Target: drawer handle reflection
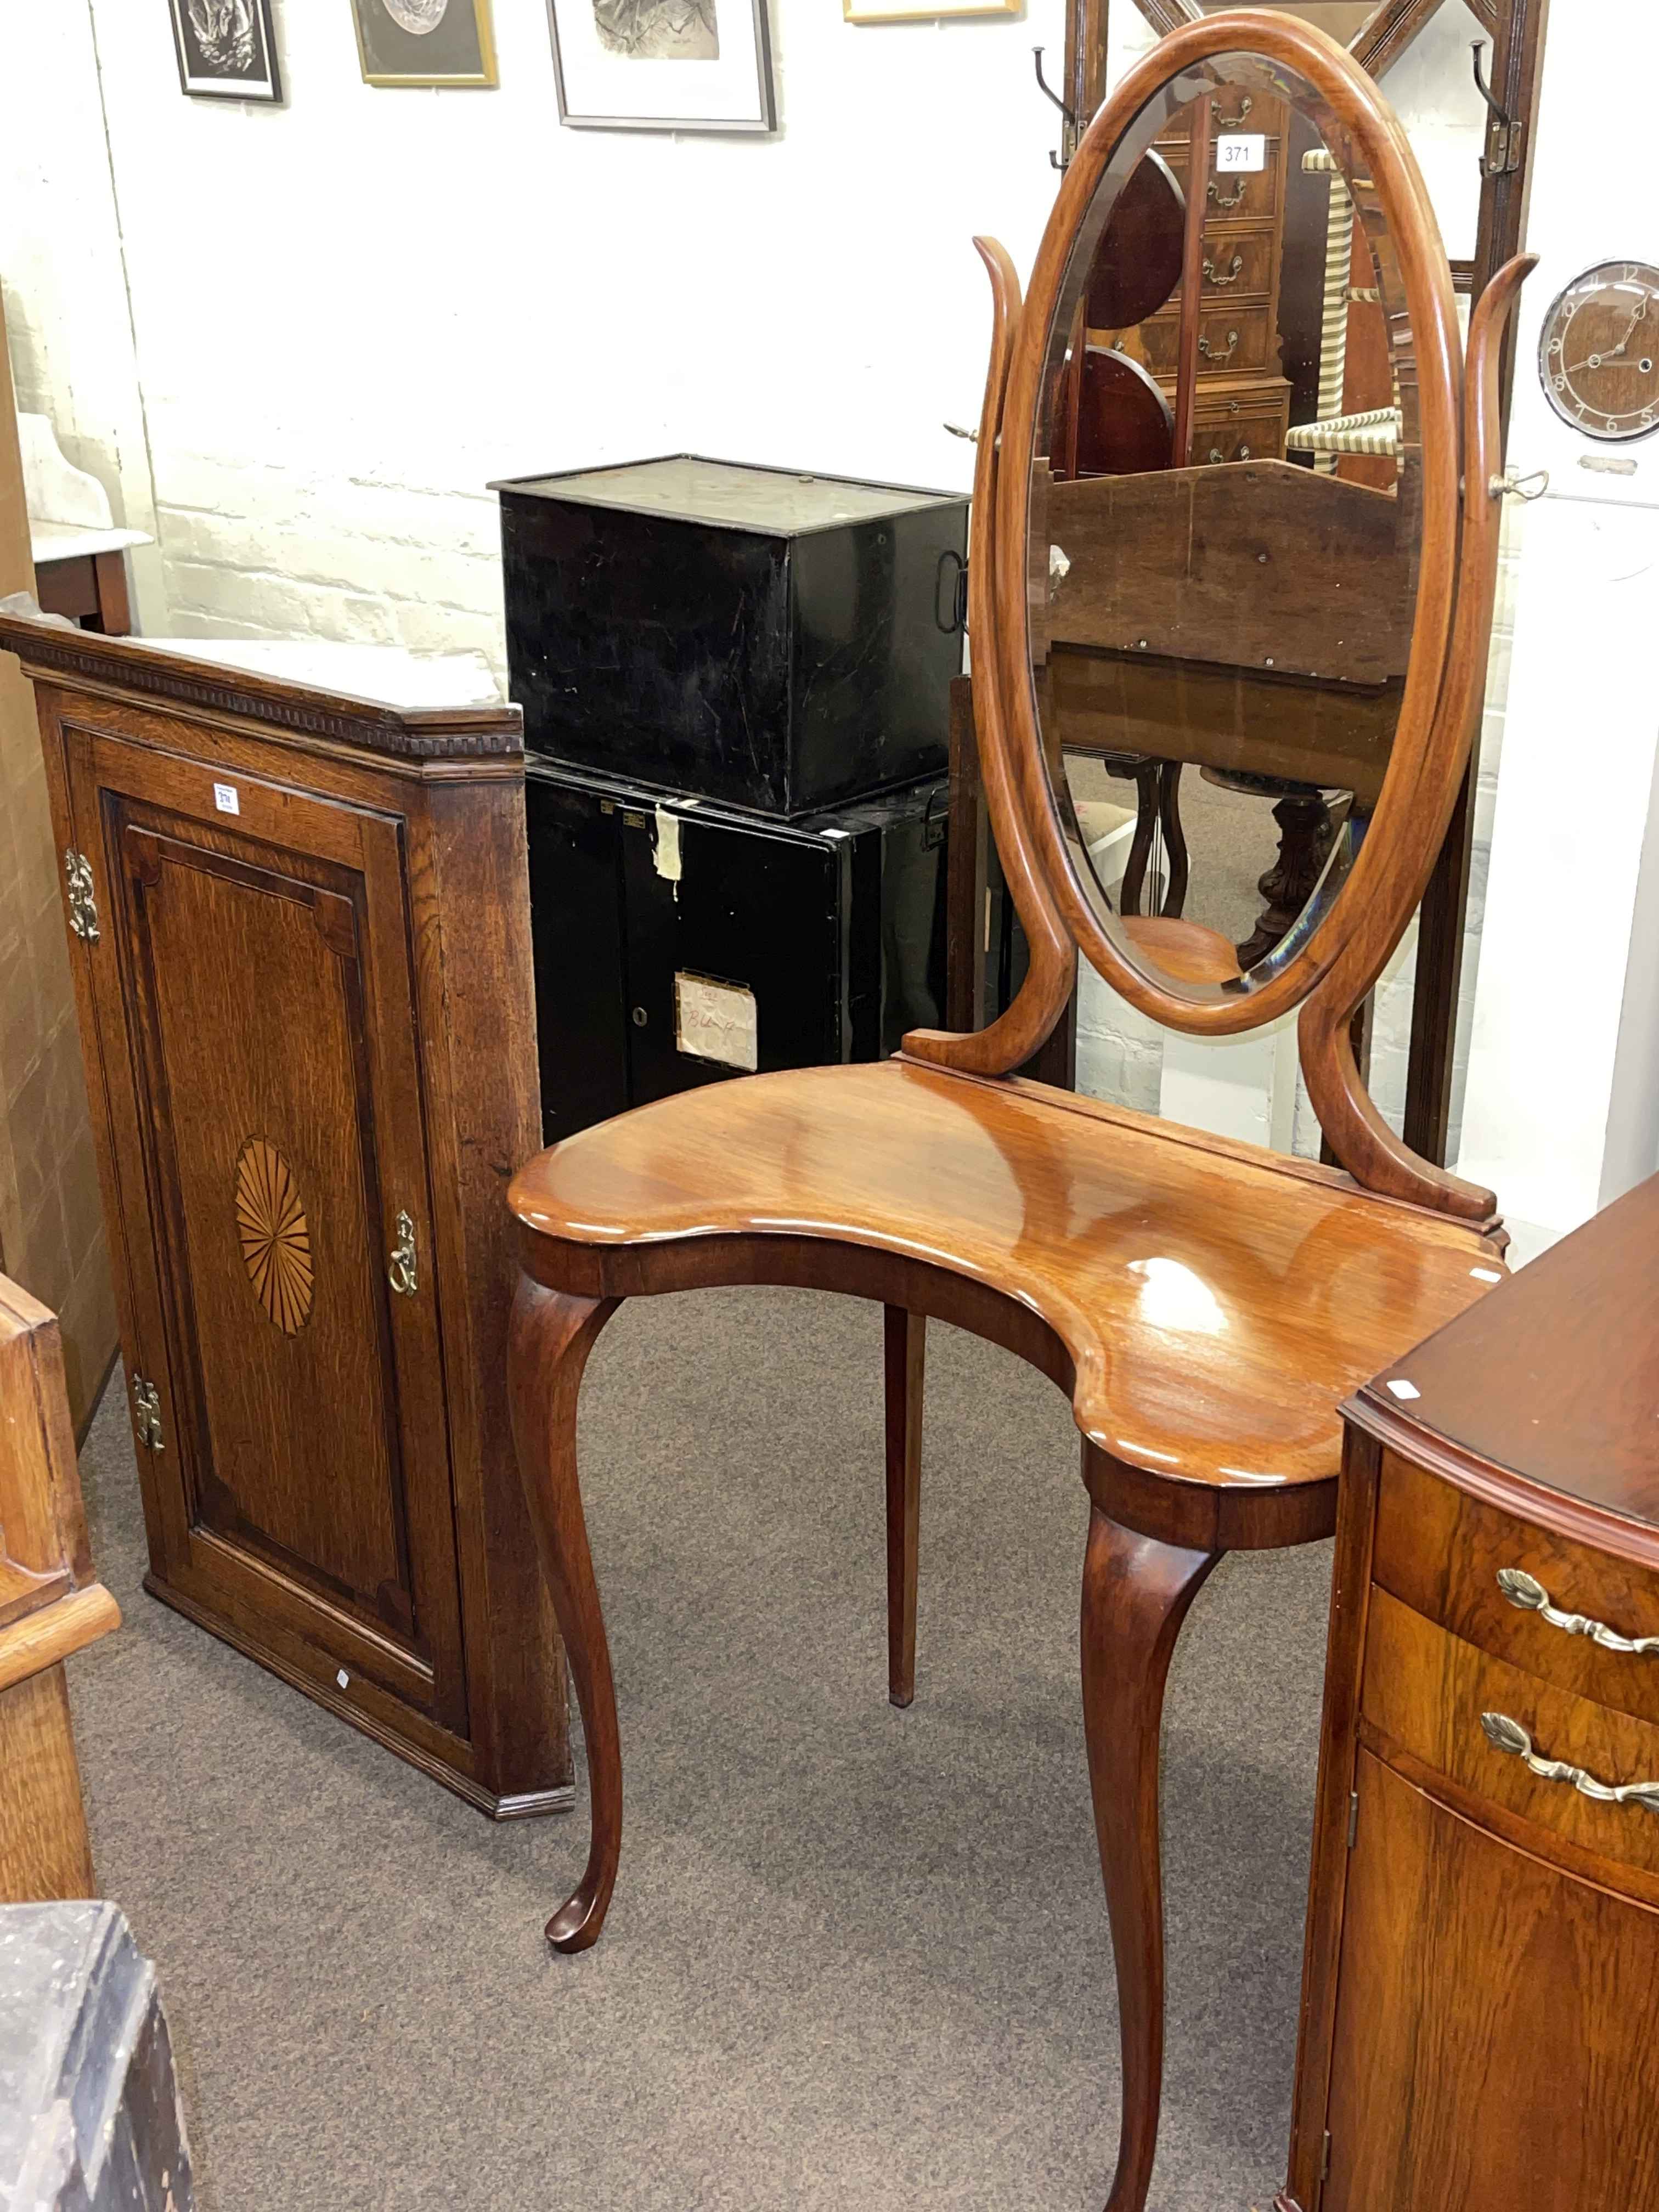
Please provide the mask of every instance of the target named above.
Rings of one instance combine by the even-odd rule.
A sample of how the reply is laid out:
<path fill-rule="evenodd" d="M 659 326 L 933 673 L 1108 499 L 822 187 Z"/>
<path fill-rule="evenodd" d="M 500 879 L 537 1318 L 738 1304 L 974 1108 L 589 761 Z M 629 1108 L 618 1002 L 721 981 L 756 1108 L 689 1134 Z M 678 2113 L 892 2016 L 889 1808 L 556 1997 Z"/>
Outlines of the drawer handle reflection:
<path fill-rule="evenodd" d="M 1547 1781 L 1566 1783 L 1584 1796 L 1597 1802 L 1620 1805 L 1632 1804 L 1659 1814 L 1659 1781 L 1613 1786 L 1602 1783 L 1583 1768 L 1564 1761 L 1548 1759 L 1535 1753 L 1528 1732 L 1511 1717 L 1489 1711 L 1481 1714 L 1481 1727 L 1489 1742 L 1498 1751 L 1520 1758 L 1533 1774 Z"/>
<path fill-rule="evenodd" d="M 1522 1609 L 1536 1612 L 1544 1620 L 1569 1635 L 1583 1637 L 1608 1650 L 1648 1656 L 1659 1654 L 1659 1636 L 1631 1639 L 1592 1618 L 1557 1608 L 1551 1601 L 1546 1588 L 1526 1571 L 1510 1567 L 1499 1570 L 1496 1577 L 1501 1593 L 1510 1603 Z"/>
<path fill-rule="evenodd" d="M 1205 280 L 1216 288 L 1226 287 L 1237 282 L 1244 267 L 1243 254 L 1235 251 L 1226 274 L 1220 273 L 1206 256 L 1202 262 L 1202 273 Z"/>

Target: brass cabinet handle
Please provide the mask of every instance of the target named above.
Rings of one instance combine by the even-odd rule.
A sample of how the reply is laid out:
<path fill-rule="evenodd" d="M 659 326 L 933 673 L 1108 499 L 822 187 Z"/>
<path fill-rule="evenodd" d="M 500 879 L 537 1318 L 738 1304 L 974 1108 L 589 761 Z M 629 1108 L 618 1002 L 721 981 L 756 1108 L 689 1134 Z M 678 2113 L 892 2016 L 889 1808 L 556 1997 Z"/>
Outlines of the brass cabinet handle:
<path fill-rule="evenodd" d="M 393 1291 L 404 1296 L 414 1296 L 419 1288 L 414 1223 L 407 1212 L 400 1210 L 396 1218 L 397 1237 L 388 1265 L 388 1279 Z"/>
<path fill-rule="evenodd" d="M 1497 1582 L 1504 1598 L 1519 1608 L 1536 1612 L 1545 1621 L 1569 1635 L 1583 1637 L 1607 1650 L 1622 1653 L 1645 1656 L 1659 1655 L 1659 1636 L 1630 1639 L 1595 1619 L 1555 1607 L 1543 1585 L 1527 1571 L 1510 1566 L 1498 1571 Z"/>
<path fill-rule="evenodd" d="M 1235 129 L 1240 126 L 1252 111 L 1253 99 L 1249 94 L 1242 95 L 1240 106 L 1237 114 L 1231 117 L 1224 117 L 1212 113 L 1213 126 L 1218 130 Z"/>
<path fill-rule="evenodd" d="M 1235 251 L 1228 274 L 1220 275 L 1206 256 L 1202 261 L 1202 271 L 1205 280 L 1219 289 L 1237 282 L 1244 266 L 1243 255 Z"/>
<path fill-rule="evenodd" d="M 1528 1730 L 1507 1715 L 1489 1711 L 1481 1713 L 1481 1728 L 1490 1743 L 1498 1751 L 1521 1759 L 1531 1772 L 1544 1780 L 1566 1783 L 1584 1796 L 1597 1802 L 1620 1805 L 1632 1804 L 1659 1814 L 1659 1781 L 1613 1786 L 1603 1784 L 1583 1768 L 1561 1760 L 1550 1759 L 1535 1753 Z"/>
<path fill-rule="evenodd" d="M 1218 362 L 1224 362 L 1230 359 L 1236 349 L 1239 340 L 1239 334 L 1236 328 L 1229 331 L 1229 342 L 1224 350 L 1218 351 L 1212 348 L 1206 336 L 1200 333 L 1197 342 L 1197 350 L 1206 359 Z"/>
<path fill-rule="evenodd" d="M 100 940 L 100 928 L 90 863 L 85 856 L 70 847 L 64 854 L 70 930 L 85 943 L 96 945 Z"/>
<path fill-rule="evenodd" d="M 1235 191 L 1230 195 L 1223 194 L 1214 179 L 1208 181 L 1207 196 L 1219 210 L 1231 210 L 1240 206 L 1245 197 L 1249 179 L 1246 176 L 1241 178 Z"/>

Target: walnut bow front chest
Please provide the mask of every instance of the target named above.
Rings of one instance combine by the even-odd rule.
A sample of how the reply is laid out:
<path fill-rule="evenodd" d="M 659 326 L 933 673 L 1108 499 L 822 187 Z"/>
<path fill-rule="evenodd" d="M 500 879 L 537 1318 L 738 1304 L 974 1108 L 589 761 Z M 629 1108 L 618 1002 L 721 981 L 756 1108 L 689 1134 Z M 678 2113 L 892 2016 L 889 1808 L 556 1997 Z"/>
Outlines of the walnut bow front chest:
<path fill-rule="evenodd" d="M 1341 1503 L 1290 2181 L 1279 2212 L 1576 2212 L 1659 2205 L 1659 2066 L 1652 1995 L 1659 1976 L 1659 1177 L 1632 1192 L 1407 1356 L 1352 1401 Z"/>
<path fill-rule="evenodd" d="M 131 641 L 75 635 L 13 605 L 0 614 L 0 645 L 16 652 L 36 685 L 150 1553 L 149 1589 L 496 1817 L 567 1802 L 570 1780 L 562 1664 L 537 1574 L 498 1384 L 511 1283 L 502 1182 L 538 1136 L 519 720 L 510 708 L 398 708 Z"/>

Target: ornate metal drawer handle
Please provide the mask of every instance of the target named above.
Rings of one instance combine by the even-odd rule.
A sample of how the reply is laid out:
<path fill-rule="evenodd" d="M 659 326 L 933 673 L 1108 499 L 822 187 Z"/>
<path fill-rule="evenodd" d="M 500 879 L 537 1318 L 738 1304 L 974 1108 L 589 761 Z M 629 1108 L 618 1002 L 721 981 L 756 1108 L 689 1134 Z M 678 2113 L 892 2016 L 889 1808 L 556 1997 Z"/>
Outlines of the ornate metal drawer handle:
<path fill-rule="evenodd" d="M 1229 342 L 1224 350 L 1218 351 L 1212 348 L 1206 336 L 1200 333 L 1197 342 L 1197 350 L 1206 359 L 1218 362 L 1228 361 L 1236 349 L 1239 340 L 1239 332 L 1235 329 L 1229 331 Z"/>
<path fill-rule="evenodd" d="M 404 1296 L 414 1296 L 419 1288 L 414 1223 L 406 1211 L 400 1211 L 396 1218 L 397 1237 L 388 1266 L 388 1279 L 393 1291 Z"/>
<path fill-rule="evenodd" d="M 1228 458 L 1220 448 L 1212 447 L 1207 456 L 1208 463 L 1212 465 L 1226 465 Z M 1251 450 L 1248 442 L 1241 442 L 1232 458 L 1237 461 L 1248 461 L 1251 457 Z"/>
<path fill-rule="evenodd" d="M 1630 1639 L 1594 1619 L 1559 1609 L 1551 1602 L 1546 1588 L 1527 1571 L 1513 1567 L 1499 1570 L 1496 1577 L 1500 1592 L 1510 1603 L 1522 1609 L 1536 1612 L 1544 1620 L 1569 1635 L 1583 1637 L 1611 1651 L 1644 1656 L 1659 1656 L 1659 1636 Z"/>
<path fill-rule="evenodd" d="M 1488 1711 L 1481 1714 L 1481 1727 L 1487 1739 L 1496 1750 L 1520 1758 L 1533 1774 L 1545 1780 L 1568 1783 L 1581 1794 L 1597 1802 L 1620 1805 L 1632 1804 L 1659 1814 L 1659 1781 L 1613 1786 L 1601 1783 L 1585 1770 L 1565 1761 L 1551 1759 L 1534 1753 L 1530 1735 L 1522 1725 L 1504 1714 Z"/>
<path fill-rule="evenodd" d="M 1214 179 L 1210 180 L 1207 186 L 1207 196 L 1219 210 L 1230 210 L 1238 208 L 1245 198 L 1249 180 L 1248 177 L 1242 177 L 1231 195 L 1223 194 Z"/>
<path fill-rule="evenodd" d="M 1242 95 L 1240 106 L 1237 114 L 1231 118 L 1212 115 L 1214 127 L 1223 130 L 1237 128 L 1243 123 L 1252 111 L 1253 99 L 1249 94 Z"/>
<path fill-rule="evenodd" d="M 1237 282 L 1244 266 L 1242 254 L 1235 251 L 1229 271 L 1225 276 L 1220 275 L 1207 257 L 1201 262 L 1204 279 L 1218 288 L 1224 288 Z"/>

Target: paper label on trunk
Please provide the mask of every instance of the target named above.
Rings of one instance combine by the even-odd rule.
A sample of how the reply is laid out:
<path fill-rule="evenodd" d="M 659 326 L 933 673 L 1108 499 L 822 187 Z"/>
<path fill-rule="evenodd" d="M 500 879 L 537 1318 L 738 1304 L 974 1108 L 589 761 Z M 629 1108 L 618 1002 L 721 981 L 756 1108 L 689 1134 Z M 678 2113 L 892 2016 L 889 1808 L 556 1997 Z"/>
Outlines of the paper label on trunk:
<path fill-rule="evenodd" d="M 757 1071 L 757 1006 L 753 992 L 745 988 L 681 971 L 675 977 L 677 1048 L 684 1054 L 750 1073 Z"/>

